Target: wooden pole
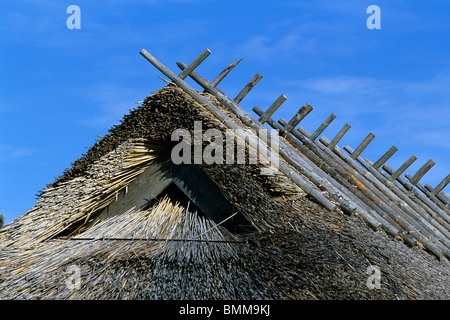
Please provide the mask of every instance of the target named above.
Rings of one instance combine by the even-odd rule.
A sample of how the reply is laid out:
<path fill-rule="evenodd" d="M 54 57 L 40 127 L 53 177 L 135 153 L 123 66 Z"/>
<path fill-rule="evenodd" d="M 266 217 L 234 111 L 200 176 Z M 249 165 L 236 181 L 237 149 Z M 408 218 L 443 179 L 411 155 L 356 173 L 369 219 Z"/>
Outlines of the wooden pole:
<path fill-rule="evenodd" d="M 332 113 L 319 127 L 310 137 L 311 142 L 312 141 L 316 140 L 321 133 L 327 128 L 336 117 L 334 113 Z"/>
<path fill-rule="evenodd" d="M 329 149 L 331 150 L 335 149 L 334 148 L 337 144 L 342 138 L 345 134 L 350 128 L 351 127 L 349 124 L 345 124 L 344 126 L 335 137 L 328 146 Z"/>
<path fill-rule="evenodd" d="M 262 124 L 264 124 L 273 114 L 281 105 L 283 103 L 284 103 L 287 98 L 286 97 L 284 94 L 281 94 L 277 99 L 267 110 L 267 111 L 262 114 L 258 121 Z"/>
<path fill-rule="evenodd" d="M 375 177 L 387 187 L 383 188 L 380 184 L 378 187 L 382 192 L 388 194 L 390 191 L 394 193 L 390 197 L 403 211 L 426 229 L 431 235 L 436 236 L 441 243 L 450 248 L 450 238 L 449 225 L 441 224 L 435 219 L 436 215 L 435 214 L 431 215 L 426 212 L 422 207 L 418 205 L 404 192 L 398 188 L 398 187 L 383 176 L 375 169 L 363 159 L 361 157 L 357 157 L 357 161 L 371 173 Z M 348 145 L 343 148 L 349 153 L 353 153 L 353 151 Z"/>
<path fill-rule="evenodd" d="M 440 223 L 446 223 L 445 227 L 449 230 L 450 224 L 450 216 L 448 220 L 445 213 L 445 212 L 436 205 L 429 199 L 415 189 L 410 184 L 406 179 L 402 177 L 398 177 L 398 184 L 397 181 L 392 181 L 390 173 L 395 171 L 386 164 L 382 166 L 385 172 L 381 171 L 380 169 L 376 170 L 371 167 L 369 171 L 377 177 L 380 181 L 384 182 L 387 187 L 397 193 L 399 197 L 407 196 L 414 202 L 413 207 L 418 207 L 417 211 L 425 210 L 427 214 L 435 219 Z M 356 159 L 366 168 L 373 165 L 368 159 L 363 159 L 359 157 Z M 413 192 L 407 192 L 406 193 L 404 189 L 400 189 L 402 184 L 408 191 L 411 189 L 406 188 L 406 185 L 410 185 Z M 348 146 L 344 147 L 349 153 Z"/>
<path fill-rule="evenodd" d="M 435 196 L 430 193 L 423 185 L 419 182 L 414 186 L 430 199 L 439 207 L 443 210 L 447 210 L 448 212 L 448 207 L 443 203 Z M 411 179 L 413 177 L 407 173 L 406 172 L 405 176 L 407 179 Z"/>
<path fill-rule="evenodd" d="M 292 119 L 290 120 L 285 128 L 285 132 L 289 132 L 298 125 L 301 120 L 312 111 L 313 108 L 308 104 L 306 104 L 302 106 Z"/>
<path fill-rule="evenodd" d="M 242 100 L 256 84 L 260 81 L 263 76 L 261 74 L 257 73 L 250 81 L 233 100 L 236 104 L 239 104 Z"/>
<path fill-rule="evenodd" d="M 440 193 L 436 193 L 438 194 L 434 195 L 433 192 L 435 189 L 429 184 L 425 184 L 424 188 L 426 188 L 430 193 L 446 205 L 447 205 L 447 207 L 450 202 L 446 201 L 448 200 Z"/>
<path fill-rule="evenodd" d="M 450 182 L 450 174 L 448 174 L 434 189 L 431 193 L 436 196 L 436 195 L 444 189 Z"/>
<path fill-rule="evenodd" d="M 309 166 L 314 174 L 319 175 L 321 180 L 316 183 L 318 187 L 327 191 L 331 198 L 338 202 L 343 212 L 347 214 L 350 214 L 358 209 L 358 205 L 355 204 L 352 199 L 354 196 L 348 192 L 347 188 L 343 188 L 335 181 L 336 177 L 339 181 L 338 173 L 334 171 L 332 167 L 331 167 L 310 150 L 302 144 L 284 129 L 287 124 L 287 122 L 282 119 L 278 120 L 280 124 L 276 123 L 273 119 L 269 118 L 267 122 L 273 128 L 284 134 L 285 138 L 303 155 L 302 160 L 297 164 L 296 168 L 301 172 L 304 166 Z M 257 115 L 262 114 L 262 110 L 257 107 L 253 109 Z M 370 226 L 375 226 L 373 223 L 369 222 Z M 305 161 L 307 165 L 303 164 Z M 291 152 L 291 154 L 296 155 Z"/>
<path fill-rule="evenodd" d="M 219 91 L 215 88 L 211 86 L 211 83 L 206 81 L 194 71 L 189 76 L 200 85 L 209 93 L 216 97 L 219 102 L 220 102 L 235 114 L 244 124 L 257 131 L 264 128 L 269 136 L 270 134 L 266 128 L 247 114 L 238 104 Z M 278 165 L 278 169 L 327 210 L 332 211 L 336 208 L 336 205 L 329 200 L 322 194 L 316 190 L 298 174 L 289 167 L 280 161 Z M 201 104 L 212 110 L 216 109 L 215 113 L 213 112 L 224 124 L 241 133 L 243 131 L 238 129 L 243 129 L 237 125 L 211 103 L 186 84 L 185 84 L 194 96 L 195 95 L 202 101 Z M 258 151 L 270 158 L 270 152 L 262 145 Z M 288 158 L 287 154 L 281 150 L 281 148 L 284 144 L 283 140 L 280 139 L 280 153 L 284 159 Z M 176 63 L 180 68 L 184 68 L 186 66 L 181 63 Z M 216 115 L 217 111 L 221 114 L 218 116 Z M 188 91 L 184 90 L 189 94 L 192 95 Z M 182 82 L 180 83 L 184 86 Z"/>
<path fill-rule="evenodd" d="M 450 196 L 444 191 L 442 191 L 438 194 L 445 198 L 446 201 L 445 202 L 449 204 L 450 204 Z M 450 207 L 449 208 L 450 210 Z"/>
<path fill-rule="evenodd" d="M 435 162 L 431 159 L 429 159 L 416 173 L 411 179 L 409 179 L 411 184 L 414 185 L 416 185 L 419 181 L 435 164 Z"/>
<path fill-rule="evenodd" d="M 385 163 L 397 150 L 398 152 L 398 149 L 394 146 L 392 146 L 382 157 L 373 164 L 373 166 L 375 169 L 379 169 L 381 165 Z"/>
<path fill-rule="evenodd" d="M 360 178 L 364 181 L 364 177 L 361 176 L 346 163 L 324 145 L 316 144 L 306 137 L 311 136 L 306 131 L 302 132 L 298 131 L 301 127 L 298 129 L 293 129 L 291 134 L 298 139 L 320 159 L 319 161 L 303 148 L 303 146 L 289 134 L 285 135 L 289 141 L 316 164 L 321 169 L 331 176 L 335 181 L 342 185 L 340 190 L 345 194 L 350 193 L 349 196 L 353 204 L 357 206 L 357 211 L 363 216 L 365 221 L 372 225 L 369 221 L 373 219 L 380 222 L 383 229 L 390 235 L 395 236 L 399 233 L 402 228 L 381 209 L 378 204 L 380 202 L 374 198 L 374 192 L 371 192 L 364 187 L 360 180 L 355 180 Z M 272 123 L 270 118 L 267 122 L 275 128 L 280 130 L 277 123 Z M 286 121 L 280 119 L 279 123 L 286 126 Z M 253 110 L 258 113 L 258 110 Z"/>
<path fill-rule="evenodd" d="M 192 61 L 192 63 L 187 66 L 178 76 L 179 78 L 183 80 L 194 70 L 211 54 L 211 51 L 207 48 L 196 58 Z"/>
<path fill-rule="evenodd" d="M 0 229 L 3 228 L 5 219 L 3 214 L 0 214 Z"/>
<path fill-rule="evenodd" d="M 413 155 L 409 157 L 407 161 L 404 163 L 394 172 L 393 173 L 391 177 L 393 180 L 397 180 L 402 173 L 416 160 L 417 160 L 417 156 Z"/>
<path fill-rule="evenodd" d="M 228 74 L 243 58 L 240 58 L 227 67 L 212 81 L 211 85 L 214 87 L 216 87 Z"/>
<path fill-rule="evenodd" d="M 369 134 L 361 143 L 352 153 L 350 157 L 354 160 L 356 160 L 363 151 L 368 145 L 375 137 L 376 136 L 372 133 L 369 133 Z"/>
<path fill-rule="evenodd" d="M 362 179 L 358 178 L 358 182 L 363 185 L 366 190 L 371 191 L 367 195 L 372 197 L 374 202 L 396 222 L 414 238 L 425 246 L 429 250 L 439 257 L 442 255 L 443 244 L 434 240 L 430 242 L 429 238 L 434 236 L 421 224 L 416 221 L 411 217 L 405 214 L 394 202 L 396 199 L 395 195 L 389 190 L 385 193 L 381 191 L 384 187 L 381 182 L 368 172 L 364 173 L 362 167 L 358 165 L 338 147 L 336 147 L 332 150 L 337 154 L 348 164 L 360 174 L 362 175 Z M 326 145 L 331 142 L 325 137 L 323 137 L 319 140 Z M 369 182 L 368 184 L 363 181 L 365 177 Z M 446 249 L 448 252 L 450 255 L 450 251 Z"/>
<path fill-rule="evenodd" d="M 438 204 L 430 198 L 412 186 L 406 178 L 400 176 L 397 180 L 404 188 L 413 192 L 414 196 L 418 198 L 422 203 L 429 207 L 432 211 L 436 213 L 443 219 L 450 223 L 449 207 L 446 209 L 440 206 L 441 202 Z M 389 174 L 391 174 L 395 171 L 389 166 L 384 164 L 383 169 Z"/>
<path fill-rule="evenodd" d="M 321 182 L 323 187 L 335 201 L 337 201 L 344 212 L 348 214 L 356 210 L 356 214 L 360 214 L 367 223 L 375 230 L 381 227 L 389 234 L 395 237 L 400 232 L 398 228 L 384 220 L 376 211 L 378 208 L 373 209 L 368 205 L 359 199 L 355 193 L 360 192 L 357 190 L 351 191 L 355 188 L 333 168 L 340 166 L 329 158 L 323 156 L 323 151 L 308 138 L 309 134 L 304 135 L 294 128 L 290 134 L 286 133 L 286 139 L 306 157 L 305 159 L 311 161 L 311 166 L 314 166 L 314 171 L 323 178 L 326 182 Z M 266 122 L 275 129 L 283 132 L 287 122 L 280 118 L 280 124 L 276 123 L 273 119 L 269 118 Z M 256 106 L 252 109 L 260 116 L 264 112 Z M 300 172 L 304 165 L 298 163 Z M 301 141 L 308 146 L 307 148 L 299 142 Z M 373 206 L 373 204 L 368 200 L 366 201 Z M 325 151 L 332 152 L 327 149 Z M 318 156 L 322 153 L 321 157 Z"/>

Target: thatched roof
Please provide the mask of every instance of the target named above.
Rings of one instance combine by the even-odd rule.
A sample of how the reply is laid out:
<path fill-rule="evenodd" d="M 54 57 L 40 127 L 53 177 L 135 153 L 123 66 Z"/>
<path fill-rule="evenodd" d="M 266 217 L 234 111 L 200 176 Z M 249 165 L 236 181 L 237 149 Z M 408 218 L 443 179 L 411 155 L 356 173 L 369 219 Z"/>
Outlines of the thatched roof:
<path fill-rule="evenodd" d="M 313 201 L 286 177 L 280 174 L 260 175 L 261 165 L 198 165 L 228 201 L 254 228 L 246 232 L 234 232 L 194 209 L 168 192 L 151 201 L 147 207 L 133 208 L 105 218 L 101 213 L 128 192 L 128 187 L 172 145 L 171 134 L 176 128 L 185 128 L 192 131 L 193 121 L 201 120 L 204 128 L 226 129 L 216 118 L 177 87 L 169 85 L 145 99 L 141 106 L 131 111 L 84 155 L 42 191 L 34 207 L 0 230 L 0 299 L 398 299 L 450 299 L 450 268 L 447 260 L 440 261 L 418 246 L 410 247 L 398 239 L 393 239 L 381 230 L 373 230 L 358 216 L 345 215 L 339 208 L 330 213 Z M 369 289 L 367 269 L 371 264 L 377 266 L 381 272 L 381 289 Z M 80 280 L 79 286 L 68 286 L 74 269 Z M 211 95 L 203 94 L 216 106 L 226 111 Z"/>

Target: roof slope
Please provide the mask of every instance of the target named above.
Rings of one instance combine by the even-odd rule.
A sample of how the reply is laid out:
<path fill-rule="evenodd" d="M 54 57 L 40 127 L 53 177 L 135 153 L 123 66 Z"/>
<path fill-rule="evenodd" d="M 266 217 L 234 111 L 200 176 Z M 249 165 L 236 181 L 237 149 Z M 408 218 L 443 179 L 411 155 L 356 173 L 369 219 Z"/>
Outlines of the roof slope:
<path fill-rule="evenodd" d="M 96 214 L 117 199 L 118 195 L 161 154 L 162 148 L 173 145 L 170 136 L 174 129 L 183 128 L 193 131 L 193 120 L 201 120 L 205 128 L 227 129 L 213 115 L 179 88 L 170 85 L 145 99 L 143 105 L 133 110 L 104 137 L 41 193 L 35 206 L 0 231 L 0 298 L 37 299 L 315 299 L 446 299 L 450 298 L 450 269 L 445 259 L 442 263 L 418 247 L 409 247 L 398 239 L 392 239 L 381 230 L 372 230 L 360 216 L 349 216 L 337 208 L 331 213 L 316 203 L 284 175 L 260 175 L 261 165 L 203 165 L 199 166 L 220 189 L 226 198 L 248 218 L 258 231 L 247 234 L 235 234 L 169 197 L 163 197 L 146 209 L 132 210 L 105 220 L 98 220 Z M 381 269 L 381 289 L 369 290 L 367 268 L 374 264 Z M 226 113 L 225 108 L 211 95 L 202 95 Z M 79 276 L 79 286 L 71 282 L 74 274 Z M 245 127 L 233 114 L 229 113 L 230 118 Z"/>

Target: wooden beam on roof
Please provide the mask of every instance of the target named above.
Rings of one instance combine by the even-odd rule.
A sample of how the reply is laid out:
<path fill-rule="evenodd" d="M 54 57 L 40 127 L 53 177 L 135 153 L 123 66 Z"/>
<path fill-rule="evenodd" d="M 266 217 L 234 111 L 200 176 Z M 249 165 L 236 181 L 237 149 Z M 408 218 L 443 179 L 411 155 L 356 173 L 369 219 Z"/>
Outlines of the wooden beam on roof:
<path fill-rule="evenodd" d="M 240 58 L 227 67 L 212 81 L 211 85 L 214 87 L 216 87 L 228 74 L 243 58 Z"/>
<path fill-rule="evenodd" d="M 368 135 L 355 150 L 351 153 L 350 157 L 354 160 L 356 160 L 365 149 L 368 145 L 375 137 L 376 136 L 372 133 L 369 133 Z"/>
<path fill-rule="evenodd" d="M 285 131 L 289 133 L 290 132 L 299 124 L 301 120 L 302 120 L 311 112 L 313 108 L 308 104 L 304 104 L 294 116 L 287 124 L 285 127 Z"/>
<path fill-rule="evenodd" d="M 425 188 L 433 195 L 447 206 L 450 204 L 450 202 L 444 197 L 442 193 L 436 193 L 438 194 L 434 195 L 433 192 L 435 189 L 429 184 L 425 184 L 424 187 Z"/>
<path fill-rule="evenodd" d="M 431 159 L 429 159 L 409 180 L 412 185 L 416 185 L 420 180 L 435 164 L 435 162 Z"/>
<path fill-rule="evenodd" d="M 439 204 L 438 204 L 430 198 L 426 196 L 426 195 L 415 188 L 410 183 L 405 177 L 400 176 L 397 180 L 402 186 L 409 190 L 421 201 L 435 212 L 443 219 L 450 223 L 449 208 L 444 206 L 439 200 Z M 391 174 L 395 171 L 391 167 L 385 164 L 382 169 L 389 174 Z"/>
<path fill-rule="evenodd" d="M 329 142 L 328 148 L 332 151 L 337 144 L 342 138 L 345 134 L 351 127 L 349 124 L 345 124 L 344 126 L 330 143 Z"/>
<path fill-rule="evenodd" d="M 180 79 L 184 79 L 194 70 L 211 54 L 211 51 L 207 48 L 198 56 L 178 75 Z"/>
<path fill-rule="evenodd" d="M 260 117 L 258 121 L 262 124 L 264 124 L 273 114 L 281 105 L 287 99 L 285 95 L 283 94 L 281 94 L 273 104 L 268 108 L 266 112 L 263 113 Z"/>
<path fill-rule="evenodd" d="M 257 73 L 250 81 L 239 93 L 234 99 L 233 101 L 237 104 L 239 104 L 243 99 L 256 84 L 261 80 L 263 76 L 261 74 Z"/>
<path fill-rule="evenodd" d="M 310 137 L 311 142 L 312 141 L 316 140 L 321 133 L 327 128 L 336 117 L 336 116 L 333 112 L 318 128 Z"/>
<path fill-rule="evenodd" d="M 286 139 L 302 153 L 306 158 L 295 157 L 294 149 L 291 153 L 292 157 L 291 161 L 296 160 L 292 165 L 309 178 L 322 189 L 326 190 L 334 200 L 338 202 L 343 212 L 352 212 L 356 210 L 357 214 L 361 214 L 369 225 L 376 230 L 382 226 L 385 231 L 393 236 L 399 235 L 399 227 L 395 226 L 395 222 L 389 223 L 381 216 L 385 213 L 380 209 L 358 189 L 349 182 L 354 174 L 347 171 L 346 165 L 334 153 L 324 146 L 320 144 L 316 144 L 308 138 L 310 134 L 301 128 L 293 129 L 290 134 L 286 134 Z M 266 122 L 275 129 L 282 131 L 287 122 L 282 119 L 279 120 L 279 124 L 270 118 Z M 261 109 L 256 107 L 252 110 L 259 115 L 263 113 Z M 319 178 L 313 176 L 318 174 Z"/>
<path fill-rule="evenodd" d="M 439 223 L 442 221 L 437 221 L 434 217 L 421 206 L 415 202 L 409 193 L 406 193 L 395 184 L 391 182 L 391 180 L 383 176 L 379 171 L 375 169 L 367 162 L 359 156 L 355 159 L 385 186 L 385 187 L 378 183 L 377 182 L 379 190 L 386 194 L 392 193 L 389 197 L 398 205 L 402 208 L 404 212 L 410 216 L 415 221 L 411 221 L 415 224 L 419 224 L 425 228 L 432 235 L 436 237 L 441 243 L 450 248 L 450 230 L 448 230 L 444 224 Z M 344 149 L 352 155 L 353 151 L 349 146 L 344 146 Z"/>
<path fill-rule="evenodd" d="M 391 175 L 391 177 L 393 180 L 397 180 L 404 171 L 416 160 L 417 160 L 417 157 L 414 155 L 412 155 Z M 383 170 L 384 168 L 385 164 L 384 166 L 383 164 Z"/>
<path fill-rule="evenodd" d="M 373 164 L 373 166 L 375 169 L 379 169 L 381 165 L 382 165 L 398 150 L 395 146 L 392 146 L 384 155 Z"/>
<path fill-rule="evenodd" d="M 450 174 L 448 174 L 434 189 L 432 192 L 433 195 L 436 195 L 444 189 L 450 182 Z"/>

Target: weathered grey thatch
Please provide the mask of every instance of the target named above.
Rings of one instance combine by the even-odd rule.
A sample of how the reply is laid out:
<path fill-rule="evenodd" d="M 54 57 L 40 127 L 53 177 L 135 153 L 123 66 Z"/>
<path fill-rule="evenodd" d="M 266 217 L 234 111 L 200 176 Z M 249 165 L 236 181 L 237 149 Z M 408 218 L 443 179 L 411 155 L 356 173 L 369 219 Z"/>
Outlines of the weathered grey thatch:
<path fill-rule="evenodd" d="M 314 202 L 287 178 L 281 175 L 260 175 L 261 165 L 200 165 L 201 170 L 216 184 L 227 200 L 254 226 L 252 232 L 234 233 L 167 194 L 153 201 L 146 208 L 132 208 L 120 214 L 103 219 L 101 213 L 128 191 L 127 187 L 171 146 L 170 135 L 177 128 L 193 129 L 193 121 L 201 120 L 204 128 L 225 129 L 219 121 L 177 87 L 169 85 L 145 99 L 143 105 L 131 111 L 122 121 L 41 193 L 35 206 L 0 231 L 0 299 L 7 299 L 446 299 L 450 298 L 450 270 L 447 259 L 440 261 L 419 247 L 409 247 L 399 239 L 393 239 L 381 230 L 374 231 L 358 216 L 348 216 L 338 209 L 331 213 Z M 381 270 L 381 289 L 368 289 L 367 267 L 374 264 Z M 74 269 L 79 273 L 79 287 L 72 282 Z M 227 112 L 213 97 L 203 94 L 216 106 Z M 231 114 L 236 123 L 241 123 Z"/>

